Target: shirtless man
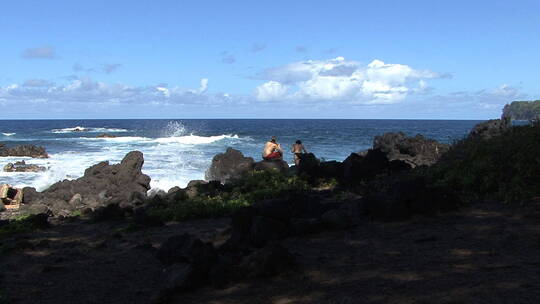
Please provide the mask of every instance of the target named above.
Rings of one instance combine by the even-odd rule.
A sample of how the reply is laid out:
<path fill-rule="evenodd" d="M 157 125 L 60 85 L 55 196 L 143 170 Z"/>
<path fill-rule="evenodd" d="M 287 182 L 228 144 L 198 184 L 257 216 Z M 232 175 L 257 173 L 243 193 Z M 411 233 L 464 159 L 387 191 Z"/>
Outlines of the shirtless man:
<path fill-rule="evenodd" d="M 272 136 L 271 140 L 266 143 L 262 154 L 263 159 L 265 160 L 282 159 L 282 155 L 283 153 L 280 145 L 276 141 L 276 137 Z"/>
<path fill-rule="evenodd" d="M 300 155 L 303 153 L 308 153 L 300 140 L 297 140 L 294 145 L 293 143 L 292 149 L 292 153 L 294 153 L 294 160 L 296 165 L 298 166 L 300 162 Z"/>

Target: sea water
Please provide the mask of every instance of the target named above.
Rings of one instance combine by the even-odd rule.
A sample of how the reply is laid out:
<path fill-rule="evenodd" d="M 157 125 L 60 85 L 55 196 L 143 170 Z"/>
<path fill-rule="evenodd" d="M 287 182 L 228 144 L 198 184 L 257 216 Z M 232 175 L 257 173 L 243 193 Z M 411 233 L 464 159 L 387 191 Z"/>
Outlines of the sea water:
<path fill-rule="evenodd" d="M 388 132 L 402 132 L 412 136 L 418 134 L 447 143 L 463 138 L 478 121 L 418 120 L 273 120 L 246 119 L 184 120 L 168 119 L 164 120 L 9 120 L 0 121 L 0 143 L 10 146 L 24 144 L 44 146 L 51 157 L 47 159 L 33 159 L 25 157 L 0 157 L 0 168 L 10 162 L 24 160 L 28 163 L 47 167 L 46 172 L 30 173 L 18 173 L 0 172 L 0 184 L 7 183 L 17 187 L 32 186 L 41 191 L 60 180 L 77 178 L 83 175 L 86 168 L 101 161 L 117 163 L 130 151 L 137 150 L 143 152 L 145 161 L 142 171 L 151 177 L 151 188 L 167 190 L 174 186 L 184 187 L 190 180 L 203 179 L 214 155 L 224 152 L 227 147 L 232 147 L 257 160 L 261 159 L 262 147 L 274 135 L 285 150 L 284 160 L 293 164 L 291 145 L 300 138 L 308 151 L 325 160 L 343 160 L 352 152 L 362 151 L 371 147 L 375 136 Z M 101 132 L 116 136 L 113 138 L 96 138 Z"/>

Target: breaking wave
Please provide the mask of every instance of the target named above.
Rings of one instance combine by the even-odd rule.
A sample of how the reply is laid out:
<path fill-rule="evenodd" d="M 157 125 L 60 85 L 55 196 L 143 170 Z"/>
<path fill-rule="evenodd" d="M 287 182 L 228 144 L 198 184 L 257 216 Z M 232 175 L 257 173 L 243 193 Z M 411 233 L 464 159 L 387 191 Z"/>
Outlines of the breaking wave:
<path fill-rule="evenodd" d="M 137 137 L 138 136 L 128 137 L 96 138 L 81 137 L 80 139 L 84 140 L 97 141 L 101 141 L 115 143 L 147 143 L 170 144 L 178 144 L 191 145 L 210 144 L 221 140 L 228 139 L 240 139 L 239 135 L 231 134 L 227 135 L 207 136 L 199 136 L 191 134 L 189 135 L 183 136 L 163 137 L 159 138 Z"/>

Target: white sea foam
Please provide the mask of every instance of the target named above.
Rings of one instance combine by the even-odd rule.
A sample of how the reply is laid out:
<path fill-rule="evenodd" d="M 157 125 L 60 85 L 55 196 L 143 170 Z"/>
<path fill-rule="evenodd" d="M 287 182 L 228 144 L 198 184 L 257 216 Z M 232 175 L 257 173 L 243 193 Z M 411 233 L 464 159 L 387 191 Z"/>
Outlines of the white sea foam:
<path fill-rule="evenodd" d="M 113 143 L 148 143 L 171 144 L 198 145 L 203 144 L 208 144 L 225 139 L 239 139 L 241 138 L 237 135 L 228 134 L 230 135 L 204 136 L 199 136 L 191 134 L 192 135 L 182 136 L 166 137 L 158 138 L 140 137 L 134 136 L 102 138 L 95 138 L 81 137 L 78 139 L 89 141 L 99 141 Z"/>
<path fill-rule="evenodd" d="M 225 134 L 206 136 L 199 135 L 195 130 L 188 130 L 180 122 L 170 122 L 163 130 L 158 138 L 141 136 L 122 136 L 110 138 L 80 137 L 68 139 L 77 143 L 75 150 L 58 153 L 49 153 L 50 158 L 46 159 L 12 158 L 0 158 L 0 167 L 9 162 L 25 159 L 27 163 L 33 163 L 47 167 L 48 171 L 35 173 L 0 173 L 0 179 L 17 187 L 32 186 L 40 191 L 44 190 L 54 183 L 66 179 L 75 179 L 81 177 L 87 168 L 101 161 L 108 160 L 111 164 L 118 163 L 129 151 L 138 150 L 143 152 L 145 161 L 142 171 L 151 177 L 152 192 L 161 189 L 166 191 L 175 186 L 185 187 L 190 180 L 204 179 L 204 173 L 210 165 L 212 157 L 216 154 L 224 151 L 227 146 L 234 145 L 244 141 L 250 143 L 251 138 L 244 138 L 234 134 Z M 76 132 L 76 128 L 88 130 L 88 128 L 77 127 L 54 130 L 59 133 Z M 54 138 L 48 140 L 67 140 Z M 88 149 L 80 148 L 85 145 Z"/>
<path fill-rule="evenodd" d="M 87 127 L 77 126 L 75 127 L 59 129 L 55 129 L 51 130 L 52 133 L 56 133 L 58 134 L 62 133 L 83 132 L 93 133 L 104 132 L 114 133 L 115 132 L 128 132 L 128 130 L 127 129 L 117 128 L 109 128 L 97 127 L 95 128 L 91 127 Z"/>
<path fill-rule="evenodd" d="M 1 133 L 5 136 L 12 136 L 16 134 L 17 133 Z"/>
<path fill-rule="evenodd" d="M 127 143 L 131 142 L 135 143 L 140 142 L 140 143 L 145 142 L 151 142 L 153 139 L 146 137 L 131 136 L 127 136 L 125 137 L 97 137 L 99 138 L 94 137 L 90 138 L 91 137 L 80 137 L 79 139 L 87 141 L 105 142 L 116 143 Z"/>
<path fill-rule="evenodd" d="M 239 139 L 238 135 L 229 135 L 207 136 L 208 137 L 203 136 L 199 136 L 191 134 L 192 135 L 184 136 L 173 137 L 159 138 L 152 141 L 159 143 L 177 143 L 189 145 L 209 144 L 218 141 L 225 139 Z"/>

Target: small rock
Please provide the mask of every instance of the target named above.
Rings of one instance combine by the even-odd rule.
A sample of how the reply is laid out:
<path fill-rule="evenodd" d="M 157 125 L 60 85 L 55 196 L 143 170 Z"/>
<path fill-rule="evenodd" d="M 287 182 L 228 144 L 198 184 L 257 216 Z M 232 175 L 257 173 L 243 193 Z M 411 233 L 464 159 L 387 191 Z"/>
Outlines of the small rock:
<path fill-rule="evenodd" d="M 77 193 L 72 197 L 68 203 L 70 205 L 74 207 L 80 206 L 82 203 L 82 198 L 81 194 Z"/>

